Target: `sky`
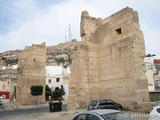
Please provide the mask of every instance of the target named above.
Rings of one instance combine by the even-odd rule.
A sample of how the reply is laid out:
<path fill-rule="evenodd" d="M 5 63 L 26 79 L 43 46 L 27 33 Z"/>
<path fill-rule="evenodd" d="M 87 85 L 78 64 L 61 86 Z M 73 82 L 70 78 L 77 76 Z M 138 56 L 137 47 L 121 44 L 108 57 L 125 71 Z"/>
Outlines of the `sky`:
<path fill-rule="evenodd" d="M 141 28 L 143 32 L 145 41 L 146 49 L 146 54 L 150 53 L 160 56 L 160 13 L 160 0 L 0 0 L 0 53 L 7 50 L 24 49 L 24 47 L 34 44 L 39 44 L 45 41 L 47 45 L 57 45 L 58 43 L 65 42 L 65 36 L 68 36 L 69 23 L 71 27 L 72 38 L 77 38 L 75 39 L 80 40 L 80 18 L 82 10 L 87 10 L 91 16 L 104 18 L 128 6 L 136 10 L 139 14 L 139 20 Z"/>

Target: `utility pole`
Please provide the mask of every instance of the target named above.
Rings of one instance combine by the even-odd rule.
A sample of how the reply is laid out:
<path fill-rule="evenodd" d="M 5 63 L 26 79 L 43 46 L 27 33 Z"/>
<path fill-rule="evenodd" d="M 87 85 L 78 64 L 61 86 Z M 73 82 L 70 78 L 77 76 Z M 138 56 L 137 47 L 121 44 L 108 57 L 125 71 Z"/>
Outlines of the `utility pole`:
<path fill-rule="evenodd" d="M 69 37 L 68 35 L 69 43 L 71 41 L 72 37 L 70 24 L 69 25 Z"/>
<path fill-rule="evenodd" d="M 67 38 L 65 34 L 65 44 L 67 42 Z"/>

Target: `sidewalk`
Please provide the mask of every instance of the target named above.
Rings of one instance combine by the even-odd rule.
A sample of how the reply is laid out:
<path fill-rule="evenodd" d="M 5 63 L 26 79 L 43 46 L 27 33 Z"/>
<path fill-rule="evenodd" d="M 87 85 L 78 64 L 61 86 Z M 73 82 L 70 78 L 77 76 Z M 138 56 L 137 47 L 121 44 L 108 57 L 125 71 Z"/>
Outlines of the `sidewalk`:
<path fill-rule="evenodd" d="M 40 109 L 49 107 L 48 103 L 43 104 L 34 105 L 20 106 L 16 108 L 20 110 L 34 109 Z"/>
<path fill-rule="evenodd" d="M 26 110 L 27 109 L 39 109 L 48 107 L 49 109 L 49 104 L 47 104 L 51 101 L 47 101 L 46 102 L 45 104 L 32 105 L 22 106 L 18 107 L 18 109 L 22 109 Z M 62 101 L 63 104 L 62 109 L 64 111 L 66 109 L 67 101 Z M 60 102 L 58 101 L 52 101 L 53 102 Z"/>

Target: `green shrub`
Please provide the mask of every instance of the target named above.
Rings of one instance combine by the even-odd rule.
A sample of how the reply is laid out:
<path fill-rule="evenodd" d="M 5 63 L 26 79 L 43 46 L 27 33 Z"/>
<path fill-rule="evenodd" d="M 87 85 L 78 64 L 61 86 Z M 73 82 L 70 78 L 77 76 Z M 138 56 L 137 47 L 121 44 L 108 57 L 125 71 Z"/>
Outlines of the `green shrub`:
<path fill-rule="evenodd" d="M 43 91 L 43 86 L 33 86 L 29 89 L 31 90 L 31 94 L 34 96 L 42 95 Z"/>
<path fill-rule="evenodd" d="M 62 96 L 66 94 L 65 93 L 63 86 L 61 86 L 60 90 L 57 86 L 55 89 L 52 94 L 52 98 L 53 100 L 57 100 L 62 99 Z"/>

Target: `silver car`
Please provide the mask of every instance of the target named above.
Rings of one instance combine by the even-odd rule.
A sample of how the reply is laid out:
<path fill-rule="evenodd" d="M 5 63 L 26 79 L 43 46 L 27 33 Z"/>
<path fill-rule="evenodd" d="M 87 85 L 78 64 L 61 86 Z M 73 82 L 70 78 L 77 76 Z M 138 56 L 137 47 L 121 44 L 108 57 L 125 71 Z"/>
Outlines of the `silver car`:
<path fill-rule="evenodd" d="M 160 101 L 156 101 L 154 105 L 153 104 L 153 108 L 159 106 L 160 106 Z"/>
<path fill-rule="evenodd" d="M 80 113 L 76 114 L 73 118 L 72 120 L 133 120 L 135 119 L 130 116 L 130 115 L 120 111 L 116 110 L 107 109 L 103 110 L 99 109 L 100 110 L 93 110 Z"/>

